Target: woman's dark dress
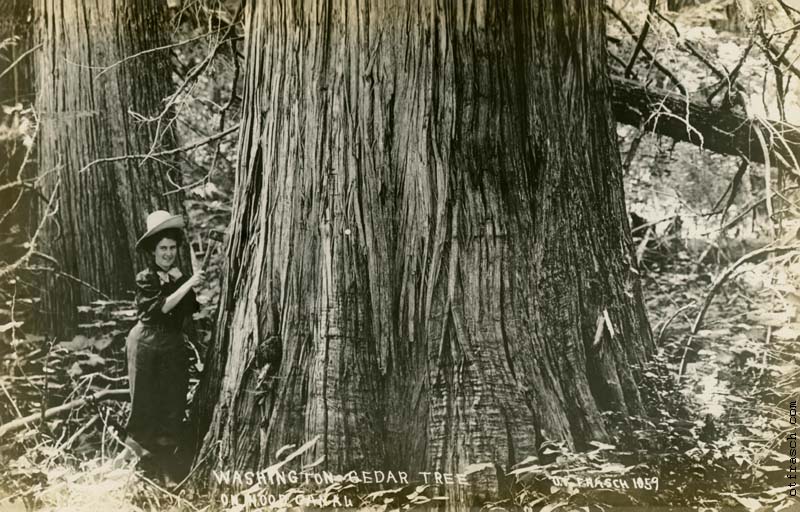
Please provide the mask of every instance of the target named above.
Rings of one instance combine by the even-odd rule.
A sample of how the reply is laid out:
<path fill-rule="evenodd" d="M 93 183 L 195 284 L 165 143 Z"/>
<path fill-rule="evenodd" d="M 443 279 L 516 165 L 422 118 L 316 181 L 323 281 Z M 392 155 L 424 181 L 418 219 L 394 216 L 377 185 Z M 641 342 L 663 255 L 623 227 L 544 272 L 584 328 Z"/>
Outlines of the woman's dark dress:
<path fill-rule="evenodd" d="M 162 450 L 177 445 L 185 409 L 188 380 L 189 351 L 184 341 L 182 328 L 185 318 L 199 309 L 194 292 L 190 290 L 178 304 L 166 314 L 161 311 L 165 299 L 189 279 L 185 276 L 175 277 L 153 266 L 136 275 L 136 302 L 139 321 L 130 332 L 126 342 L 131 401 L 131 411 L 126 430 L 137 442 L 150 451 Z"/>

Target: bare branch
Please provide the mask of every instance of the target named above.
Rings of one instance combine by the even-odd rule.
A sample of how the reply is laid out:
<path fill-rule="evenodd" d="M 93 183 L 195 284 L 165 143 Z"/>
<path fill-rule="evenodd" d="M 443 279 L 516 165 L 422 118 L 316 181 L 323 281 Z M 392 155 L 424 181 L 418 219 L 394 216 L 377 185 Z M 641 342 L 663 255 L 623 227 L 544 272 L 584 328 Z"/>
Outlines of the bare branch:
<path fill-rule="evenodd" d="M 667 328 L 672 322 L 675 318 L 688 309 L 696 307 L 695 303 L 691 303 L 683 306 L 673 313 L 661 326 L 658 334 L 656 338 L 656 346 L 660 345 L 662 341 Z"/>
<path fill-rule="evenodd" d="M 50 267 L 42 266 L 24 266 L 19 269 L 30 271 L 44 271 L 51 272 L 61 277 L 64 277 L 84 286 L 90 290 L 96 293 L 104 300 L 112 300 L 110 297 L 97 288 L 86 282 L 72 275 Z M 40 253 L 35 253 L 41 256 L 45 256 Z"/>
<path fill-rule="evenodd" d="M 60 176 L 57 182 L 48 201 L 47 206 L 38 226 L 32 238 L 28 244 L 28 249 L 25 254 L 16 261 L 0 269 L 0 279 L 14 271 L 20 266 L 26 264 L 36 249 L 36 243 L 48 218 L 54 215 L 57 211 L 57 207 L 52 207 L 56 201 L 57 194 L 60 184 Z"/>
<path fill-rule="evenodd" d="M 7 67 L 0 73 L 0 78 L 1 78 L 17 65 L 21 61 L 30 54 L 42 47 L 42 42 L 41 44 L 36 45 L 25 52 L 16 59 Z"/>
<path fill-rule="evenodd" d="M 678 78 L 668 69 L 659 62 L 646 47 L 642 46 L 641 52 L 648 58 L 649 58 L 655 67 L 670 79 L 683 95 L 687 95 L 687 91 Z M 618 20 L 623 27 L 633 39 L 638 43 L 638 37 L 631 27 L 619 14 L 606 4 L 604 7 L 614 18 Z"/>
<path fill-rule="evenodd" d="M 193 142 L 181 147 L 156 153 L 146 154 L 123 155 L 119 156 L 102 158 L 92 161 L 79 170 L 79 173 L 83 173 L 98 164 L 137 159 L 144 160 L 172 155 L 182 152 L 191 150 L 219 139 L 223 138 L 239 129 L 239 125 L 237 124 L 221 132 L 197 141 Z"/>
<path fill-rule="evenodd" d="M 243 12 L 244 8 L 244 1 L 240 1 L 238 8 L 233 18 L 228 25 L 226 30 L 220 39 L 209 54 L 205 57 L 203 61 L 190 71 L 189 74 L 174 93 L 168 98 L 165 106 L 157 117 L 158 122 L 156 128 L 150 153 L 153 153 L 158 142 L 161 136 L 171 124 L 172 120 L 168 122 L 166 127 L 161 126 L 164 117 L 172 108 L 175 103 L 186 88 L 191 83 L 207 68 L 219 52 L 223 44 L 231 38 L 231 34 Z"/>
<path fill-rule="evenodd" d="M 744 207 L 740 213 L 726 224 L 720 227 L 718 231 L 724 232 L 732 227 L 748 215 L 752 210 L 756 208 L 767 199 L 765 194 L 764 196 L 752 202 Z M 800 186 L 793 186 L 785 189 L 781 192 L 786 192 L 800 188 Z"/>
<path fill-rule="evenodd" d="M 126 62 L 144 55 L 156 52 L 170 49 L 182 46 L 210 36 L 210 35 L 218 33 L 222 29 L 216 29 L 187 40 L 141 51 L 131 55 L 127 56 L 120 60 L 103 68 L 99 73 L 94 76 L 94 80 L 96 80 L 105 73 L 118 66 Z"/>
<path fill-rule="evenodd" d="M 632 70 L 639 53 L 643 49 L 645 40 L 649 32 L 652 16 L 655 10 L 656 4 L 656 0 L 649 0 L 648 11 L 640 34 L 636 41 L 636 44 L 624 72 L 624 76 L 629 79 L 632 75 Z"/>
<path fill-rule="evenodd" d="M 704 65 L 710 69 L 712 73 L 720 79 L 727 79 L 727 74 L 722 71 L 710 62 L 709 58 L 701 54 L 692 44 L 685 40 L 682 40 L 677 46 L 679 48 L 683 47 L 690 53 L 703 63 Z M 680 32 L 674 23 L 658 11 L 656 11 L 656 15 L 663 21 L 669 25 L 673 30 L 678 38 L 682 38 Z"/>
<path fill-rule="evenodd" d="M 785 66 L 787 70 L 800 79 L 800 69 L 797 68 L 792 61 L 789 60 L 782 51 L 777 48 L 774 44 L 770 44 L 766 47 L 768 51 L 764 51 L 768 56 L 772 56 L 774 52 L 776 60 Z"/>
<path fill-rule="evenodd" d="M 0 438 L 8 433 L 28 425 L 42 418 L 46 419 L 87 404 L 108 399 L 122 400 L 130 397 L 130 389 L 108 389 L 97 392 L 85 398 L 74 400 L 61 405 L 46 410 L 41 413 L 38 412 L 6 423 L 0 426 Z"/>
<path fill-rule="evenodd" d="M 745 173 L 749 166 L 749 160 L 742 158 L 739 166 L 733 178 L 729 183 L 725 191 L 720 197 L 708 215 L 722 214 L 721 216 L 720 223 L 724 222 L 724 220 L 738 193 L 744 173 Z M 717 209 L 722 205 L 723 200 L 726 200 L 724 207 L 720 210 Z"/>
<path fill-rule="evenodd" d="M 714 97 L 727 85 L 727 91 L 726 98 L 729 99 L 731 91 L 735 86 L 738 75 L 752 48 L 755 42 L 754 35 L 751 35 L 747 46 L 743 52 L 737 64 L 724 81 L 721 81 L 719 85 L 713 89 L 706 100 L 710 105 L 712 102 Z"/>
<path fill-rule="evenodd" d="M 778 252 L 782 253 L 800 250 L 800 245 L 791 245 L 787 246 L 780 246 L 766 247 L 752 251 L 740 258 L 716 278 L 698 314 L 690 331 L 692 335 L 696 334 L 704 318 L 706 312 L 717 291 L 731 276 L 737 268 L 743 264 L 758 258 L 764 255 Z"/>

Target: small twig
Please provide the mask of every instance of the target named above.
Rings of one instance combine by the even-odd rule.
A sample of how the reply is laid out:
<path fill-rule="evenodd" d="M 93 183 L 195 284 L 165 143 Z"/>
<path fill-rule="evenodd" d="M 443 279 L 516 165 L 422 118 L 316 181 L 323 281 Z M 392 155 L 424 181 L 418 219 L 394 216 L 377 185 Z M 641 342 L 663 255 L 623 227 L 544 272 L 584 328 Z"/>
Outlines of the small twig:
<path fill-rule="evenodd" d="M 791 209 L 796 213 L 800 213 L 800 205 L 799 205 L 787 197 L 779 191 L 775 191 L 774 194 L 783 200 L 789 207 L 789 208 L 780 211 L 783 212 L 787 212 Z M 781 212 L 776 212 L 779 213 Z"/>
<path fill-rule="evenodd" d="M 684 96 L 687 96 L 687 90 L 676 76 L 668 69 L 664 66 L 644 47 L 642 47 L 642 52 L 653 64 L 656 68 L 669 78 Z M 618 20 L 623 27 L 634 40 L 634 41 L 638 41 L 638 37 L 631 27 L 616 11 L 606 4 L 603 6 L 614 18 Z"/>
<path fill-rule="evenodd" d="M 49 388 L 49 378 L 50 374 L 49 367 L 49 361 L 52 350 L 54 340 L 49 340 L 47 343 L 47 351 L 44 357 L 43 371 L 44 373 L 44 380 L 43 387 L 40 394 L 41 398 L 40 419 L 40 424 L 43 425 L 46 419 L 45 415 Z"/>
<path fill-rule="evenodd" d="M 643 257 L 647 247 L 648 243 L 652 237 L 652 230 L 648 229 L 645 233 L 638 245 L 635 254 L 636 262 L 638 267 L 642 266 Z"/>
<path fill-rule="evenodd" d="M 767 326 L 767 330 L 766 337 L 764 344 L 763 354 L 761 366 L 759 373 L 755 380 L 751 389 L 751 395 L 754 393 L 763 374 L 766 367 L 766 360 L 768 352 L 768 346 L 770 342 L 772 334 L 772 326 Z"/>
<path fill-rule="evenodd" d="M 22 200 L 25 190 L 20 190 L 16 198 L 10 208 L 8 208 L 0 218 L 0 225 L 2 225 L 5 221 L 13 212 Z"/>
<path fill-rule="evenodd" d="M 26 181 L 21 178 L 22 175 L 29 162 L 35 142 L 38 136 L 39 132 L 40 123 L 35 109 L 31 109 L 31 111 L 35 121 L 35 128 L 34 133 L 31 138 L 31 144 L 26 146 L 26 150 L 21 163 L 19 165 L 14 182 L 19 182 L 23 188 L 27 187 Z M 13 204 L 10 208 L 6 210 L 2 217 L 0 217 L 0 224 L 4 223 L 6 220 L 16 208 L 22 199 L 24 190 L 21 190 Z M 43 176 L 49 174 L 59 169 L 57 167 L 44 173 Z M 36 177 L 34 183 L 38 182 L 40 178 Z"/>
<path fill-rule="evenodd" d="M 625 67 L 626 63 L 618 56 L 613 52 L 609 50 L 607 54 L 623 68 Z"/>
<path fill-rule="evenodd" d="M 125 155 L 113 157 L 100 158 L 89 163 L 79 170 L 79 173 L 82 173 L 94 166 L 103 163 L 108 163 L 126 160 L 139 159 L 144 160 L 157 157 L 172 155 L 181 152 L 190 150 L 209 143 L 226 136 L 239 129 L 239 123 L 219 133 L 215 134 L 206 138 L 193 142 L 181 147 L 152 154 L 143 154 Z"/>
<path fill-rule="evenodd" d="M 143 475 L 139 475 L 140 478 L 147 483 L 162 493 L 188 506 L 193 511 L 199 512 L 199 509 L 190 502 L 184 498 L 178 495 L 172 493 L 160 486 L 152 480 L 147 477 Z"/>
<path fill-rule="evenodd" d="M 631 165 L 641 143 L 644 137 L 648 133 L 643 126 L 640 126 L 637 134 L 632 141 L 627 153 L 626 152 L 625 160 L 622 166 L 624 173 L 628 173 Z"/>
<path fill-rule="evenodd" d="M 690 334 L 684 347 L 681 359 L 678 373 L 677 379 L 679 382 L 685 370 L 686 364 L 686 358 L 694 336 Z"/>
<path fill-rule="evenodd" d="M 92 372 L 94 373 L 87 374 L 80 377 L 79 380 L 83 381 L 88 379 L 92 379 L 95 377 L 99 377 L 105 380 L 112 382 L 119 382 L 126 381 L 130 378 L 128 376 L 114 377 L 110 377 L 100 372 Z"/>
<path fill-rule="evenodd" d="M 710 215 L 721 213 L 720 224 L 724 222 L 730 208 L 733 204 L 740 188 L 742 179 L 749 166 L 749 160 L 742 158 L 738 169 L 733 178 L 726 189 L 725 193 L 721 196 L 715 205 Z M 722 211 L 717 210 L 717 209 L 725 198 L 730 190 L 730 193 L 727 197 L 726 203 Z"/>
<path fill-rule="evenodd" d="M 131 397 L 129 389 L 107 389 L 98 392 L 88 397 L 72 401 L 46 410 L 43 415 L 38 412 L 6 423 L 0 426 L 0 438 L 10 432 L 23 427 L 38 420 L 43 416 L 46 419 L 87 404 L 91 402 L 109 399 L 114 399 L 118 400 Z"/>
<path fill-rule="evenodd" d="M 25 52 L 16 59 L 7 67 L 0 73 L 0 78 L 1 78 L 18 64 L 22 60 L 27 56 L 42 47 L 43 43 L 41 43 L 31 48 Z"/>
<path fill-rule="evenodd" d="M 92 426 L 100 417 L 99 415 L 95 415 L 87 422 L 82 426 L 66 441 L 61 445 L 57 447 L 57 450 L 64 450 L 68 449 L 75 440 L 82 434 Z"/>
<path fill-rule="evenodd" d="M 663 340 L 664 334 L 667 328 L 672 322 L 678 316 L 683 312 L 688 309 L 696 307 L 696 304 L 687 304 L 680 308 L 669 317 L 663 324 L 660 328 L 656 340 L 656 346 L 660 345 L 661 341 Z"/>
<path fill-rule="evenodd" d="M 231 83 L 231 93 L 229 98 L 225 105 L 222 106 L 219 126 L 218 130 L 222 130 L 224 126 L 225 115 L 230 108 L 237 97 L 236 93 L 241 69 L 240 63 L 238 58 L 234 58 L 234 74 Z M 235 45 L 233 39 L 229 43 L 231 52 L 235 52 Z"/>
<path fill-rule="evenodd" d="M 755 250 L 741 257 L 716 278 L 711 288 L 706 297 L 702 307 L 696 318 L 691 330 L 691 334 L 696 334 L 704 318 L 706 312 L 717 291 L 727 281 L 737 268 L 743 264 L 766 254 L 777 252 L 784 252 L 800 250 L 800 245 L 793 245 L 789 246 L 781 246 L 767 247 Z"/>
<path fill-rule="evenodd" d="M 800 131 L 797 127 L 784 123 L 777 123 L 774 125 L 759 115 L 750 112 L 748 108 L 748 116 L 753 119 L 759 122 L 762 127 L 770 134 L 770 141 L 777 141 L 777 144 L 782 145 L 791 161 L 789 163 L 776 149 L 775 155 L 783 165 L 795 174 L 795 176 L 800 177 L 800 165 L 790 144 L 784 135 L 785 132 L 789 132 L 800 133 Z M 747 103 L 744 99 L 744 95 L 742 95 L 743 103 L 747 108 Z M 782 128 L 779 131 L 778 127 Z"/>
<path fill-rule="evenodd" d="M 684 40 L 679 43 L 678 47 L 682 46 L 711 70 L 713 74 L 722 80 L 727 79 L 727 74 L 722 71 L 710 62 L 708 58 L 700 53 L 692 44 L 685 40 Z M 675 24 L 670 20 L 659 12 L 656 10 L 656 15 L 670 26 L 679 38 L 681 37 L 680 32 Z"/>
<path fill-rule="evenodd" d="M 109 296 L 90 284 L 70 274 L 49 267 L 39 266 L 22 266 L 19 270 L 38 271 L 45 271 L 54 273 L 61 277 L 64 277 L 84 286 L 99 295 L 103 300 L 112 300 Z"/>
<path fill-rule="evenodd" d="M 177 484 L 174 489 L 175 492 L 178 492 L 186 482 L 188 482 L 191 478 L 197 471 L 203 465 L 213 452 L 210 449 L 203 458 L 196 464 L 194 466 L 186 476 L 186 477 Z"/>
<path fill-rule="evenodd" d="M 797 68 L 792 61 L 790 61 L 775 45 L 771 44 L 765 48 L 769 51 L 764 52 L 768 55 L 771 53 L 775 53 L 776 60 L 785 66 L 787 70 L 800 79 L 800 69 Z"/>
<path fill-rule="evenodd" d="M 8 392 L 7 389 L 1 379 L 0 382 L 0 387 L 8 399 L 16 413 L 19 418 L 21 418 L 22 414 L 15 401 L 12 397 Z"/>
<path fill-rule="evenodd" d="M 686 127 L 687 139 L 692 140 L 692 134 L 696 135 L 699 142 L 698 146 L 702 149 L 704 149 L 705 139 L 702 133 L 692 125 L 689 119 L 690 113 L 690 109 L 686 108 L 686 117 L 681 117 L 668 110 L 664 110 L 664 102 L 666 98 L 663 98 L 659 106 L 659 110 L 654 110 L 654 111 L 643 124 L 646 125 L 652 122 L 654 132 L 659 120 L 662 116 L 671 119 L 675 119 L 683 123 Z M 688 105 L 688 95 L 686 98 Z"/>
<path fill-rule="evenodd" d="M 128 61 L 141 56 L 159 51 L 166 50 L 182 46 L 207 37 L 213 34 L 220 32 L 221 28 L 210 31 L 195 37 L 182 41 L 144 50 L 128 56 L 114 63 L 104 67 L 98 74 L 94 76 L 94 81 L 102 75 L 108 71 Z"/>
<path fill-rule="evenodd" d="M 647 229 L 655 226 L 663 222 L 668 221 L 672 221 L 680 215 L 674 214 L 655 220 L 656 221 L 651 221 L 631 229 L 632 234 L 636 233 L 639 231 Z"/>
<path fill-rule="evenodd" d="M 771 185 L 771 169 L 769 151 L 766 142 L 759 126 L 755 126 L 753 131 L 758 139 L 761 146 L 765 161 L 764 170 L 765 194 L 765 203 L 767 210 L 769 221 L 770 230 L 773 238 L 775 237 L 775 229 L 773 223 L 773 211 Z"/>
<path fill-rule="evenodd" d="M 655 10 L 656 4 L 656 0 L 649 0 L 648 12 L 645 18 L 645 21 L 640 34 L 636 41 L 636 44 L 624 72 L 624 76 L 629 79 L 632 75 L 632 70 L 639 53 L 643 48 L 645 40 L 649 32 L 651 22 L 651 18 Z"/>
<path fill-rule="evenodd" d="M 60 185 L 60 176 L 48 201 L 47 207 L 45 208 L 45 212 L 32 238 L 28 243 L 28 249 L 25 254 L 16 261 L 0 269 L 0 280 L 4 277 L 15 270 L 20 266 L 26 264 L 29 259 L 35 250 L 37 240 L 41 233 L 44 225 L 48 218 L 55 214 L 57 211 L 57 207 L 53 208 L 58 189 Z"/>
<path fill-rule="evenodd" d="M 761 203 L 765 201 L 766 196 L 764 196 L 759 199 L 748 204 L 743 209 L 737 216 L 732 219 L 725 225 L 718 229 L 723 232 L 729 229 L 737 223 L 743 219 L 754 209 L 758 207 Z M 800 186 L 794 186 L 786 188 L 782 192 L 786 192 L 800 188 Z"/>
<path fill-rule="evenodd" d="M 0 192 L 9 189 L 19 187 L 23 187 L 30 184 L 35 182 L 36 180 L 35 178 L 23 179 L 18 178 L 18 179 L 0 185 Z"/>
<path fill-rule="evenodd" d="M 796 12 L 794 13 L 800 14 L 800 10 L 787 4 L 784 0 L 777 0 L 787 14 L 791 11 Z"/>
<path fill-rule="evenodd" d="M 727 77 L 726 79 L 727 83 L 727 95 L 729 98 L 731 89 L 735 87 L 738 75 L 752 48 L 755 42 L 754 35 L 751 35 L 747 46 L 743 52 L 737 64 Z M 714 98 L 724 87 L 725 83 L 722 82 L 714 89 L 706 99 L 707 103 L 711 104 Z"/>
<path fill-rule="evenodd" d="M 106 408 L 103 413 L 102 422 L 103 424 L 101 438 L 101 451 L 100 456 L 101 462 L 105 462 L 106 456 L 106 435 L 108 431 L 108 416 L 110 411 Z"/>
<path fill-rule="evenodd" d="M 209 54 L 205 57 L 203 61 L 190 71 L 189 74 L 174 93 L 169 96 L 164 107 L 161 112 L 157 117 L 158 122 L 156 126 L 155 133 L 149 154 L 154 154 L 155 147 L 162 133 L 166 132 L 166 128 L 162 128 L 163 117 L 170 111 L 177 100 L 190 83 L 194 82 L 196 78 L 200 76 L 215 58 L 223 44 L 228 40 L 244 10 L 244 1 L 240 1 L 237 9 L 226 30 Z M 167 127 L 172 124 L 172 121 L 168 121 Z M 149 158 L 148 155 L 145 159 Z"/>

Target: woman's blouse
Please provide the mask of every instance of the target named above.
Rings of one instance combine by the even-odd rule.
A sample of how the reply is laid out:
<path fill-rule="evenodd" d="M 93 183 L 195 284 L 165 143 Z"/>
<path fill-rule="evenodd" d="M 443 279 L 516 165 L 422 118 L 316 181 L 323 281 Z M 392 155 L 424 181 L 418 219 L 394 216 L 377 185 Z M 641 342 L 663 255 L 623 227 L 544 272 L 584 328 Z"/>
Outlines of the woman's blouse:
<path fill-rule="evenodd" d="M 136 294 L 137 316 L 144 325 L 159 326 L 176 330 L 180 330 L 186 317 L 197 311 L 199 307 L 194 291 L 190 289 L 179 303 L 167 313 L 163 313 L 161 309 L 166 299 L 189 279 L 174 267 L 166 272 L 154 266 L 150 266 L 136 275 L 137 290 Z"/>

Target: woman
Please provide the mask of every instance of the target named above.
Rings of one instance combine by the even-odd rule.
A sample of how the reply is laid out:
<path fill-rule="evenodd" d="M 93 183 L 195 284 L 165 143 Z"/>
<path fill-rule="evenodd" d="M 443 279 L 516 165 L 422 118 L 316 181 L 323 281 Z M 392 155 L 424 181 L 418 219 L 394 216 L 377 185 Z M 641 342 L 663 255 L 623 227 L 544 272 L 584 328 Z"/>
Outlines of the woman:
<path fill-rule="evenodd" d="M 152 256 L 149 266 L 136 275 L 136 299 L 138 322 L 129 333 L 126 343 L 131 400 L 131 410 L 127 428 L 127 435 L 134 440 L 128 444 L 141 456 L 154 455 L 160 467 L 175 453 L 179 438 L 186 404 L 189 353 L 183 338 L 183 323 L 198 307 L 193 287 L 203 282 L 204 276 L 202 270 L 187 278 L 175 265 L 178 247 L 183 238 L 183 219 L 160 209 L 147 216 L 147 232 L 138 240 L 136 248 Z"/>

